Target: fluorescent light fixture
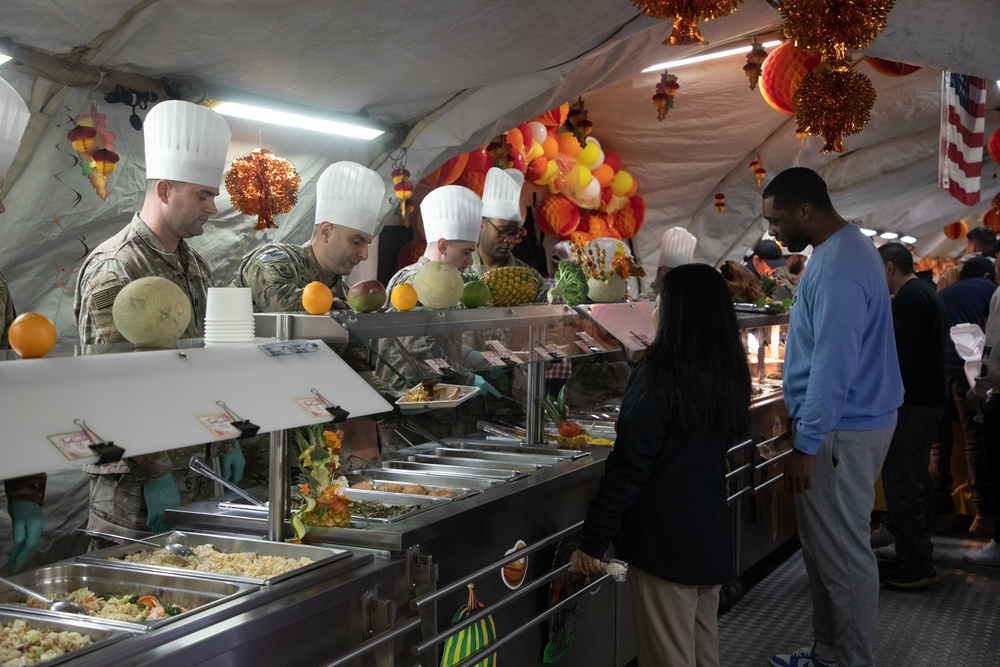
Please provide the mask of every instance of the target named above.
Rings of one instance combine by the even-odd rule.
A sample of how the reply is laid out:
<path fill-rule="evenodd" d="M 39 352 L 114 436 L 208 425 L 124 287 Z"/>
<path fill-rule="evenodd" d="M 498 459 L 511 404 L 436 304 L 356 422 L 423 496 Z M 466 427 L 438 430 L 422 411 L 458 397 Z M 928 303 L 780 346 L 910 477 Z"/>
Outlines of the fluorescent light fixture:
<path fill-rule="evenodd" d="M 900 242 L 908 244 L 912 244 L 916 242 L 917 239 L 911 236 L 904 236 L 899 239 Z"/>
<path fill-rule="evenodd" d="M 367 124 L 359 118 L 357 123 L 349 121 L 336 121 L 325 118 L 309 116 L 231 102 L 219 102 L 213 108 L 220 114 L 241 118 L 319 132 L 367 140 L 373 139 L 383 134 L 383 131 Z"/>
<path fill-rule="evenodd" d="M 682 66 L 735 55 L 749 53 L 753 47 L 747 44 L 747 46 L 730 49 L 657 64 L 643 69 L 641 73 L 646 73 L 666 69 L 671 69 Z M 765 48 L 771 48 L 782 44 L 780 40 L 765 42 L 761 46 Z"/>
<path fill-rule="evenodd" d="M 898 238 L 898 234 L 894 232 L 885 232 L 880 234 L 880 237 L 884 239 L 891 240 Z"/>
<path fill-rule="evenodd" d="M 860 228 L 860 232 L 861 230 L 865 235 L 870 237 L 874 236 L 878 233 L 877 231 L 865 228 Z"/>

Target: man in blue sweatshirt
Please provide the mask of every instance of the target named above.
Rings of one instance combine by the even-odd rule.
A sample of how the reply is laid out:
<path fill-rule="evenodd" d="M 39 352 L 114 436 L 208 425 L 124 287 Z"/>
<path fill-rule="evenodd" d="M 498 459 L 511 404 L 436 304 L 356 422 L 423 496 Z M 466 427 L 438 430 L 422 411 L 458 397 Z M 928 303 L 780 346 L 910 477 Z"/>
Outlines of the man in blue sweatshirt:
<path fill-rule="evenodd" d="M 784 475 L 785 488 L 796 495 L 797 522 L 813 605 L 813 646 L 792 653 L 772 656 L 773 667 L 867 667 L 875 664 L 873 653 L 879 585 L 876 558 L 869 545 L 869 520 L 874 501 L 874 485 L 891 441 L 903 392 L 894 339 L 888 286 L 883 262 L 869 238 L 835 211 L 822 178 L 809 168 L 791 168 L 777 175 L 762 193 L 763 216 L 769 221 L 770 233 L 794 253 L 811 244 L 814 250 L 797 288 L 790 316 L 784 368 L 784 398 L 795 428 L 793 450 L 786 460 Z"/>

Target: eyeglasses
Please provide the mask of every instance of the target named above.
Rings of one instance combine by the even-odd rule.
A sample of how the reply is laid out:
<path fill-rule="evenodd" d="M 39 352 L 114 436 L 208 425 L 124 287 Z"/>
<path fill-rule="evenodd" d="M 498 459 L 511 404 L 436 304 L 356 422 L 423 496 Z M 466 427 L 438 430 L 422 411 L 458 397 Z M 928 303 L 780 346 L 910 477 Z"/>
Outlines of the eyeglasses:
<path fill-rule="evenodd" d="M 522 242 L 526 236 L 527 232 L 524 228 L 519 228 L 515 231 L 511 232 L 504 232 L 488 219 L 484 217 L 483 220 L 487 223 L 494 229 L 501 240 L 507 239 L 512 243 L 516 245 Z"/>

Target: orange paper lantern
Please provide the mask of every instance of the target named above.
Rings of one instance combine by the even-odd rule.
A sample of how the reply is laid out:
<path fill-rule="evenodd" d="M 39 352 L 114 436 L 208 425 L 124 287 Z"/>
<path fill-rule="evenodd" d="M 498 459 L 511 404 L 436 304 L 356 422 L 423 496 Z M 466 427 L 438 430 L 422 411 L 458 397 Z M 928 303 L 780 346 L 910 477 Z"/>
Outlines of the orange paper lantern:
<path fill-rule="evenodd" d="M 878 58 L 870 56 L 864 56 L 867 63 L 878 73 L 888 76 L 897 77 L 909 75 L 921 69 L 921 66 L 912 65 L 905 63 Z"/>
<path fill-rule="evenodd" d="M 802 51 L 789 41 L 784 43 L 772 51 L 764 62 L 758 88 L 766 102 L 777 111 L 789 115 L 796 115 L 792 105 L 792 98 L 803 78 L 820 64 L 821 53 Z"/>
<path fill-rule="evenodd" d="M 466 171 L 463 175 L 464 185 L 475 193 L 482 198 L 485 181 L 485 174 L 481 172 L 472 172 Z"/>
<path fill-rule="evenodd" d="M 530 183 L 534 183 L 543 177 L 546 173 L 548 166 L 548 159 L 543 156 L 538 156 L 528 163 L 525 173 L 525 180 Z"/>
<path fill-rule="evenodd" d="M 546 199 L 539 205 L 536 210 L 540 227 L 547 234 L 562 238 L 567 236 L 576 230 L 581 220 L 579 209 L 571 202 L 563 196 L 554 196 Z"/>
<path fill-rule="evenodd" d="M 964 237 L 968 230 L 967 223 L 963 220 L 954 222 L 944 226 L 943 230 L 946 237 L 951 240 L 957 240 Z"/>
<path fill-rule="evenodd" d="M 997 129 L 990 137 L 987 143 L 987 149 L 988 153 L 993 160 L 995 164 L 1000 165 L 1000 129 Z"/>
<path fill-rule="evenodd" d="M 549 128 L 559 128 L 564 124 L 567 118 L 569 110 L 569 102 L 566 102 L 558 107 L 538 116 L 534 119 L 542 123 Z"/>
<path fill-rule="evenodd" d="M 994 230 L 996 232 L 1000 233 L 1000 211 L 996 208 L 992 208 L 984 215 L 983 224 Z"/>

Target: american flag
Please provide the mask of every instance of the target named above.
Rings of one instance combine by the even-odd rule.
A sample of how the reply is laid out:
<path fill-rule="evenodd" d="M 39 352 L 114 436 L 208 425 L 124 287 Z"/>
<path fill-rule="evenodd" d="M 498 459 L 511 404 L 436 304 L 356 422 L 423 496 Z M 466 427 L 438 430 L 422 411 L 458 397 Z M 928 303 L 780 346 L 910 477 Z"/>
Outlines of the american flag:
<path fill-rule="evenodd" d="M 980 180 L 984 142 L 985 108 L 987 79 L 945 71 L 942 76 L 942 96 L 939 162 L 939 186 L 967 206 L 972 206 L 980 201 Z"/>

